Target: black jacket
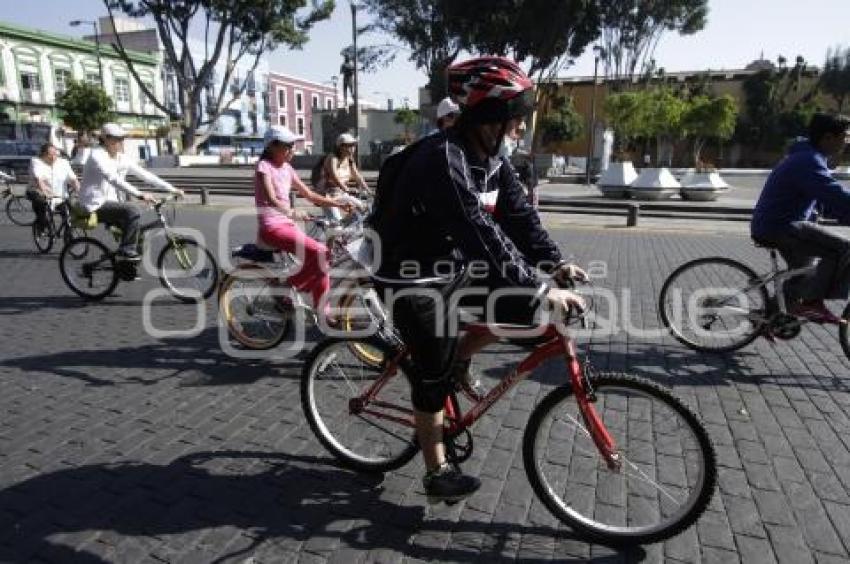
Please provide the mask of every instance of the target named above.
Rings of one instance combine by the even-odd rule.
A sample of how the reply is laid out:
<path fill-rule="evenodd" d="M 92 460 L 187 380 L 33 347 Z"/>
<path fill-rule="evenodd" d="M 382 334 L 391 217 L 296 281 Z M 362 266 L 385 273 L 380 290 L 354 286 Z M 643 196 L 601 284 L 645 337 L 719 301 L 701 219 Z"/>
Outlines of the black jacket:
<path fill-rule="evenodd" d="M 382 243 L 381 272 L 389 276 L 409 276 L 411 261 L 420 264 L 423 277 L 433 274 L 432 266 L 435 262 L 460 254 L 465 261 L 486 261 L 490 270 L 488 285 L 536 288 L 540 297 L 548 288 L 539 278 L 533 265 L 550 266 L 561 261 L 561 253 L 542 226 L 537 212 L 528 203 L 511 164 L 505 159 L 491 159 L 487 162 L 478 162 L 473 152 L 465 147 L 458 133 L 451 130 L 430 136 L 419 143 L 401 169 L 393 188 L 392 209 L 385 210 L 386 226 Z M 495 208 L 492 213 L 485 210 L 485 202 L 492 201 L 495 195 Z"/>

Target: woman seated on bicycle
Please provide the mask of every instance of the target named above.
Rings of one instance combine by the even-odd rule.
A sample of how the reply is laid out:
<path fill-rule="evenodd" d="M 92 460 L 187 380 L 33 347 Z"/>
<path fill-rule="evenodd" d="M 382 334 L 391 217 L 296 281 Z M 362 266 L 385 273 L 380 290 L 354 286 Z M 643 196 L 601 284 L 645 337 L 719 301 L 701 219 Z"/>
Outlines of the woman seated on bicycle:
<path fill-rule="evenodd" d="M 40 148 L 38 156 L 32 158 L 30 164 L 30 186 L 27 190 L 27 198 L 31 201 L 36 217 L 37 226 L 41 232 L 48 227 L 49 202 L 51 198 L 60 198 L 64 200 L 68 197 L 68 187 L 73 191 L 78 191 L 80 184 L 68 161 L 60 156 L 59 151 L 55 146 L 49 143 L 45 143 Z"/>
<path fill-rule="evenodd" d="M 117 256 L 125 260 L 135 261 L 140 260 L 138 249 L 139 222 L 141 213 L 137 205 L 119 199 L 118 190 L 148 202 L 154 202 L 154 196 L 140 191 L 125 180 L 128 171 L 146 182 L 182 197 L 184 193 L 138 165 L 133 158 L 123 152 L 123 141 L 126 135 L 122 127 L 114 123 L 108 123 L 103 126 L 101 133 L 101 147 L 92 151 L 84 166 L 82 186 L 80 192 L 80 203 L 90 213 L 97 212 L 99 222 L 120 227 L 122 231 L 122 239 Z"/>
<path fill-rule="evenodd" d="M 349 183 L 353 180 L 361 191 L 368 192 L 369 188 L 359 171 L 354 158 L 357 145 L 357 138 L 347 133 L 343 133 L 337 139 L 335 153 L 324 158 L 320 176 L 314 187 L 319 194 L 338 199 L 342 198 L 351 203 L 352 207 L 363 207 L 362 203 L 349 193 L 357 191 L 349 188 Z M 325 213 L 329 219 L 340 221 L 342 217 L 338 209 L 326 208 Z"/>
<path fill-rule="evenodd" d="M 308 188 L 300 179 L 290 163 L 294 153 L 294 142 L 304 139 L 282 126 L 271 126 L 264 135 L 265 148 L 256 167 L 255 178 L 255 199 L 258 212 L 259 236 L 262 242 L 297 256 L 302 262 L 301 269 L 287 281 L 296 289 L 309 291 L 317 308 L 331 285 L 326 266 L 327 247 L 308 236 L 294 223 L 309 217 L 306 212 L 293 209 L 290 204 L 289 193 L 292 188 L 313 204 L 327 209 L 333 207 L 350 211 L 351 205 L 344 201 L 319 195 Z"/>

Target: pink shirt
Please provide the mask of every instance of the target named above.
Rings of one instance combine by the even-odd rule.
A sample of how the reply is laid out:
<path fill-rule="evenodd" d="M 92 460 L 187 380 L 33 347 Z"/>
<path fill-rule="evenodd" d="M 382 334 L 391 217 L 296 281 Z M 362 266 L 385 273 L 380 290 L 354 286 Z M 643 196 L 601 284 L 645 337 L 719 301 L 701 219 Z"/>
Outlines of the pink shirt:
<path fill-rule="evenodd" d="M 258 211 L 258 218 L 262 226 L 269 226 L 283 223 L 290 224 L 294 223 L 290 218 L 282 214 L 278 209 L 271 205 L 267 196 L 264 184 L 264 177 L 269 177 L 278 200 L 286 209 L 290 210 L 290 203 L 289 194 L 291 189 L 292 179 L 295 172 L 289 163 L 283 163 L 280 167 L 276 167 L 270 162 L 266 160 L 261 160 L 257 163 L 255 178 L 255 201 Z"/>

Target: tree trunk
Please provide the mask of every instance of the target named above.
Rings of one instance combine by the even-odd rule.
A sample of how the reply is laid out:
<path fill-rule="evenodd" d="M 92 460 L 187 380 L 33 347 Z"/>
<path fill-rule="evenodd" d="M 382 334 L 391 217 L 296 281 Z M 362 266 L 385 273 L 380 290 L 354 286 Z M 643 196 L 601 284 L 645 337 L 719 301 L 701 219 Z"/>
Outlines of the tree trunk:
<path fill-rule="evenodd" d="M 446 70 L 449 66 L 449 62 L 441 60 L 433 62 L 429 71 L 429 78 L 428 87 L 431 100 L 431 105 L 435 106 L 448 94 L 448 87 L 446 77 Z"/>
<path fill-rule="evenodd" d="M 701 163 L 701 153 L 703 149 L 705 144 L 705 140 L 701 138 L 696 138 L 694 142 L 694 154 L 693 152 L 694 160 L 694 164 L 695 168 L 699 168 Z"/>

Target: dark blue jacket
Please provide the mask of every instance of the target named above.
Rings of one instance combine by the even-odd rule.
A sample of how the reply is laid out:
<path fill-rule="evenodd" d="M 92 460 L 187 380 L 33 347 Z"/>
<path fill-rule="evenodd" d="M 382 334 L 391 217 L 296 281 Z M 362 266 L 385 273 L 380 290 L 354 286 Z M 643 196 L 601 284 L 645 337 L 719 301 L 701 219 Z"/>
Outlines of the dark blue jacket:
<path fill-rule="evenodd" d="M 794 222 L 811 220 L 816 208 L 820 207 L 824 214 L 846 225 L 850 224 L 850 192 L 833 178 L 828 166 L 826 157 L 815 148 L 809 141 L 801 141 L 794 144 L 789 153 L 772 172 L 768 178 L 754 210 L 751 226 L 751 235 L 756 238 L 768 238 L 772 235 L 788 233 L 788 225 Z"/>
<path fill-rule="evenodd" d="M 414 261 L 422 265 L 425 276 L 430 276 L 429 266 L 458 252 L 468 261 L 484 261 L 490 266 L 493 283 L 499 286 L 537 288 L 539 293 L 545 292 L 546 286 L 535 271 L 535 266 L 560 262 L 562 257 L 559 250 L 542 226 L 537 212 L 528 203 L 512 166 L 504 159 L 492 159 L 488 162 L 479 162 L 453 129 L 426 137 L 418 144 L 400 172 L 394 188 L 397 192 L 386 217 L 382 272 L 387 275 L 398 274 L 403 263 Z M 495 204 L 492 214 L 484 210 Z"/>

